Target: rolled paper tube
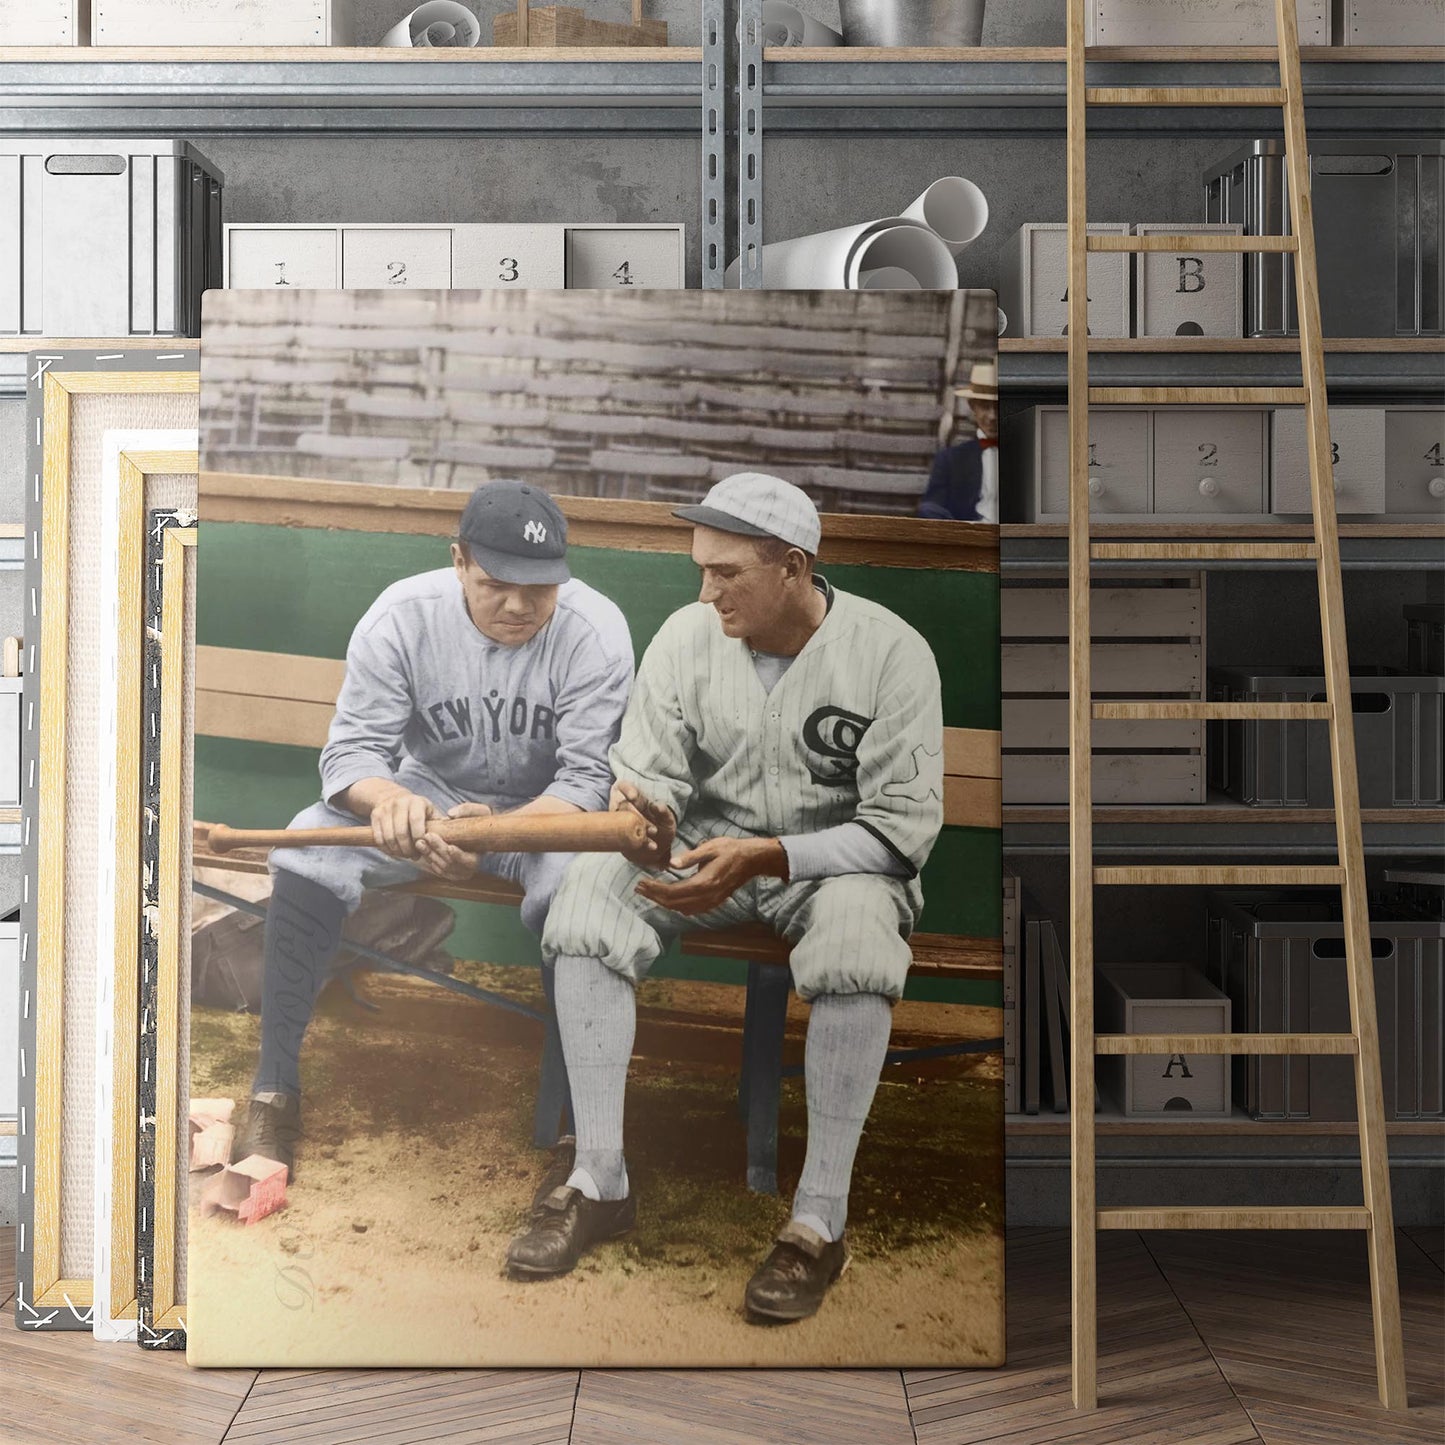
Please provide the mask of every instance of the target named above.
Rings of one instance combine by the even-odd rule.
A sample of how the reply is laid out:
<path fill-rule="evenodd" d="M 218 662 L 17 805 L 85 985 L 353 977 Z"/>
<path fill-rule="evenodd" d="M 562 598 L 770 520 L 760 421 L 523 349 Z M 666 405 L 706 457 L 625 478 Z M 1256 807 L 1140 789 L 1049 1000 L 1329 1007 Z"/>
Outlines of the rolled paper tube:
<path fill-rule="evenodd" d="M 895 267 L 911 274 L 920 288 L 956 288 L 957 269 L 945 244 L 922 223 L 900 218 L 887 218 L 764 245 L 760 253 L 763 286 L 769 289 L 858 289 L 861 271 Z M 736 285 L 740 262 L 735 259 L 727 269 L 725 282 Z"/>
<path fill-rule="evenodd" d="M 912 273 L 898 266 L 886 266 L 860 272 L 858 289 L 878 290 L 885 289 L 920 289 L 918 280 Z"/>
<path fill-rule="evenodd" d="M 986 227 L 989 216 L 989 206 L 983 192 L 974 182 L 958 176 L 947 176 L 936 180 L 902 213 L 904 217 L 921 222 L 938 235 L 955 255 L 976 239 Z"/>
<path fill-rule="evenodd" d="M 958 283 L 957 268 L 950 249 L 933 231 L 919 223 L 898 219 L 886 224 L 884 228 L 862 239 L 850 259 L 847 280 L 848 289 L 859 288 L 864 271 L 903 270 L 913 277 L 920 289 L 955 289 Z"/>
<path fill-rule="evenodd" d="M 843 44 L 843 35 L 782 0 L 764 0 L 762 15 L 764 45 L 780 47 L 818 47 L 839 46 Z"/>
<path fill-rule="evenodd" d="M 1008 321 L 1007 315 L 1002 308 L 997 308 L 997 321 L 996 334 L 1000 336 L 1004 335 L 1007 329 Z"/>
<path fill-rule="evenodd" d="M 426 48 L 467 48 L 476 46 L 480 41 L 481 27 L 477 17 L 464 6 L 452 0 L 429 0 L 396 24 L 382 39 L 382 46 Z"/>

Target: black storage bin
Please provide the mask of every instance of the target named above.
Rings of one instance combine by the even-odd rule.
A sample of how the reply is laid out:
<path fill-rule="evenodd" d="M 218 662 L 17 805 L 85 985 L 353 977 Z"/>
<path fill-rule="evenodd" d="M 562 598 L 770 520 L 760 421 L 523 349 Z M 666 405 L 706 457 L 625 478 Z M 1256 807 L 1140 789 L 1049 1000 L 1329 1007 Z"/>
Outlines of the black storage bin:
<path fill-rule="evenodd" d="M 1445 674 L 1445 603 L 1407 604 L 1403 609 L 1407 632 L 1407 670 L 1420 673 Z"/>
<path fill-rule="evenodd" d="M 1445 143 L 1438 138 L 1386 136 L 1359 140 L 1311 137 L 1309 161 L 1323 335 L 1330 337 L 1441 336 L 1442 293 L 1445 289 L 1445 249 L 1441 245 L 1442 179 L 1445 175 Z M 1247 235 L 1289 233 L 1290 217 L 1283 141 L 1260 139 L 1206 170 L 1204 179 L 1206 222 L 1241 222 Z M 1293 256 L 1286 254 L 1245 256 L 1245 336 L 1297 335 Z"/>
<path fill-rule="evenodd" d="M 1400 669 L 1360 667 L 1352 669 L 1351 686 L 1361 807 L 1368 808 L 1439 806 L 1445 796 L 1445 677 L 1406 673 Z M 1333 800 L 1330 741 L 1326 721 L 1244 719 L 1210 722 L 1207 734 L 1209 784 L 1253 806 L 1330 807 Z M 1307 668 L 1218 668 L 1209 669 L 1209 695 L 1215 701 L 1325 701 L 1325 678 Z"/>
<path fill-rule="evenodd" d="M 1207 912 L 1209 974 L 1230 997 L 1235 1029 L 1248 1033 L 1299 1032 L 1348 1033 L 1351 1029 L 1340 900 L 1318 893 L 1236 890 L 1211 894 Z M 1445 1074 L 1442 1070 L 1442 1035 L 1445 1031 L 1445 923 L 1403 907 L 1371 900 L 1370 925 L 1386 1118 L 1435 1119 L 1445 1117 Z M 1347 1056 L 1237 1057 L 1233 1062 L 1232 1095 L 1254 1118 L 1280 1120 L 1351 1120 L 1357 1117 L 1353 1057 Z"/>

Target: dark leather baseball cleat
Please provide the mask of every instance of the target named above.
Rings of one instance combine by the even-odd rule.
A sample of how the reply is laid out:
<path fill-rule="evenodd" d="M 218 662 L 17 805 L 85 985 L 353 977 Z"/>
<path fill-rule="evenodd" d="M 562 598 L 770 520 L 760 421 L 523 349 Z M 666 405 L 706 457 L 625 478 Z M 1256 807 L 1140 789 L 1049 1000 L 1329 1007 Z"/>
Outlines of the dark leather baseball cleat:
<path fill-rule="evenodd" d="M 634 1227 L 636 1219 L 635 1195 L 631 1194 L 619 1201 L 592 1201 L 579 1190 L 563 1185 L 535 1204 L 529 1228 L 509 1245 L 506 1258 L 507 1268 L 513 1275 L 530 1278 L 553 1277 L 572 1271 L 581 1255 L 595 1243 L 625 1234 Z"/>
<path fill-rule="evenodd" d="M 792 1220 L 779 1234 L 771 1252 L 752 1277 L 745 1290 L 744 1305 L 749 1316 L 759 1321 L 797 1321 L 816 1314 L 829 1288 L 842 1276 L 850 1261 L 845 1235 L 837 1241 L 828 1241 L 807 1226 Z"/>
<path fill-rule="evenodd" d="M 280 1092 L 258 1093 L 248 1101 L 246 1118 L 235 1140 L 232 1157 L 237 1162 L 254 1154 L 287 1165 L 288 1183 L 296 1178 L 297 1170 L 295 1160 L 296 1146 L 301 1136 L 300 1103 L 299 1098 Z"/>
<path fill-rule="evenodd" d="M 547 1168 L 533 1195 L 531 1209 L 534 1218 L 537 1214 L 544 1200 L 559 1187 L 565 1186 L 575 1169 L 575 1136 L 568 1135 L 559 1139 L 549 1152 Z"/>

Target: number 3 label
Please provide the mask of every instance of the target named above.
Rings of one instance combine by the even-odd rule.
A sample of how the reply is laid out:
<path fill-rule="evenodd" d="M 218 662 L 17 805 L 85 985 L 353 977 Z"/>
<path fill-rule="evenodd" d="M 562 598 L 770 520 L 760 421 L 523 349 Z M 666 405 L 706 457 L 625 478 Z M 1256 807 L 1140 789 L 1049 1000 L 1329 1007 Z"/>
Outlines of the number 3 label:
<path fill-rule="evenodd" d="M 503 282 L 516 282 L 519 278 L 519 266 L 516 258 L 502 258 L 499 262 L 500 267 L 499 280 Z"/>

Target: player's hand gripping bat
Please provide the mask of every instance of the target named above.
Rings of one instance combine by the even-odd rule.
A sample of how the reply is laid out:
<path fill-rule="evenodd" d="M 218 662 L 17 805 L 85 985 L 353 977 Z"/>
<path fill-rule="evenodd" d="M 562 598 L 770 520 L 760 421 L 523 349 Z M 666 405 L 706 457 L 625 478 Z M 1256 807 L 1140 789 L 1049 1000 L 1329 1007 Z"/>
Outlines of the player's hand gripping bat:
<path fill-rule="evenodd" d="M 598 813 L 536 814 L 516 813 L 454 819 L 437 819 L 427 824 L 427 831 L 469 852 L 615 852 L 643 847 L 647 839 L 648 822 L 634 811 Z M 249 847 L 282 848 L 323 846 L 348 847 L 375 847 L 375 840 L 370 825 L 308 829 L 244 830 L 216 824 L 209 832 L 208 843 L 215 854 Z"/>

